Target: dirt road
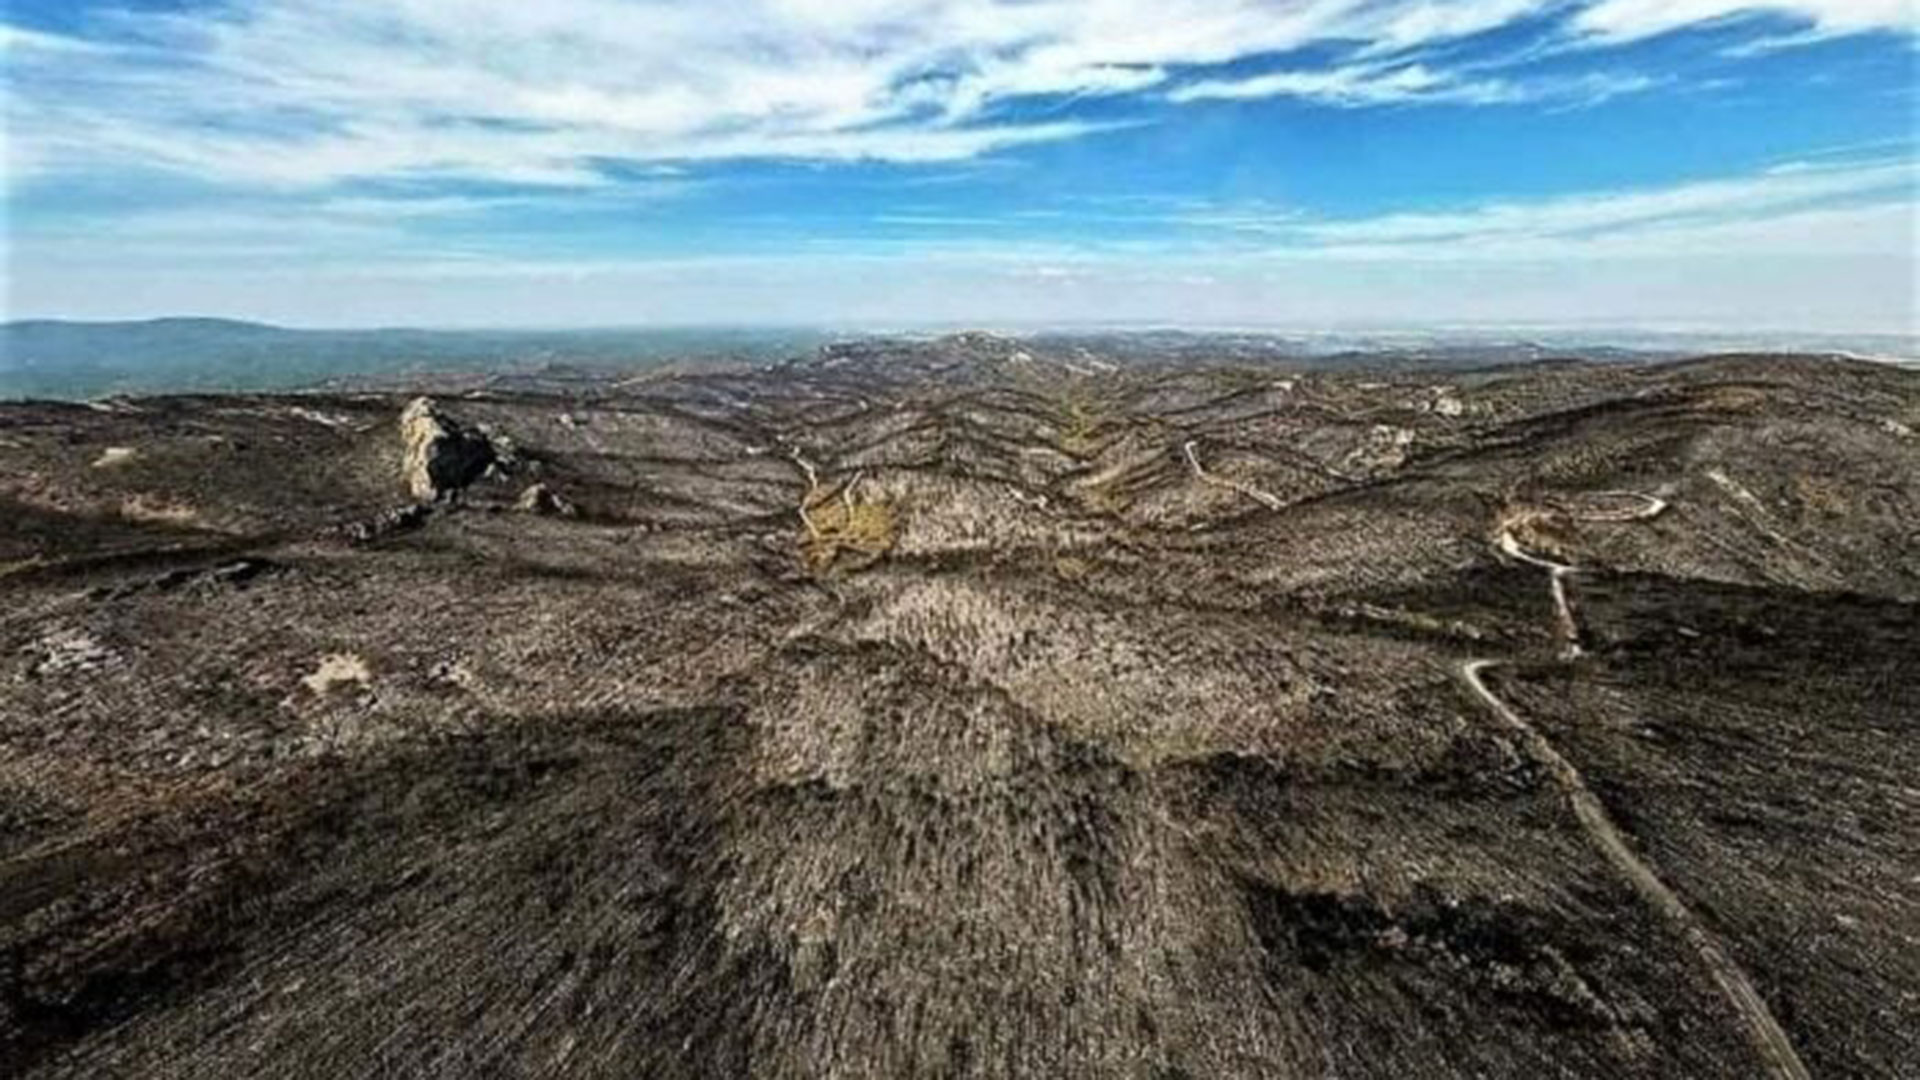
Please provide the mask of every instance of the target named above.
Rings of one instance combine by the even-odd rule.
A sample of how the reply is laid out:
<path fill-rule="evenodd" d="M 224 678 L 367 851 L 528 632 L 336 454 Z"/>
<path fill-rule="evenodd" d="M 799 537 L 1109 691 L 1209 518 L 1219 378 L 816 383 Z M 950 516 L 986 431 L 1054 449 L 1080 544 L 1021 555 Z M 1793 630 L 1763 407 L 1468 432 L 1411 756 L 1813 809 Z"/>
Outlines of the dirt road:
<path fill-rule="evenodd" d="M 1196 452 L 1197 440 L 1187 440 L 1183 445 L 1183 453 L 1195 477 L 1203 483 L 1229 490 L 1256 501 L 1270 509 L 1279 510 L 1286 504 L 1278 497 L 1254 487 L 1211 473 L 1201 463 Z"/>
<path fill-rule="evenodd" d="M 1726 998 L 1745 1022 L 1750 1040 L 1766 1063 L 1769 1075 L 1788 1080 L 1809 1080 L 1810 1076 L 1788 1037 L 1746 975 L 1685 904 L 1631 849 L 1579 772 L 1540 733 L 1489 690 L 1480 674 L 1498 661 L 1476 660 L 1463 664 L 1459 671 L 1468 688 L 1502 723 L 1521 738 L 1530 757 L 1547 768 L 1570 803 L 1585 833 L 1644 900 L 1675 926 L 1692 945 Z"/>
<path fill-rule="evenodd" d="M 1503 521 L 1497 541 L 1499 549 L 1509 557 L 1548 570 L 1550 595 L 1554 606 L 1556 631 L 1564 643 L 1563 658 L 1575 660 L 1581 653 L 1578 625 L 1566 587 L 1566 577 L 1579 571 L 1578 567 L 1553 561 L 1528 552 L 1519 543 L 1513 530 L 1538 516 L 1538 511 L 1528 511 Z M 1592 510 L 1574 515 L 1574 520 L 1589 522 L 1627 522 L 1647 520 L 1657 516 L 1669 506 L 1661 497 L 1633 492 L 1608 491 L 1595 493 L 1595 497 L 1636 500 L 1641 504 L 1637 509 Z"/>

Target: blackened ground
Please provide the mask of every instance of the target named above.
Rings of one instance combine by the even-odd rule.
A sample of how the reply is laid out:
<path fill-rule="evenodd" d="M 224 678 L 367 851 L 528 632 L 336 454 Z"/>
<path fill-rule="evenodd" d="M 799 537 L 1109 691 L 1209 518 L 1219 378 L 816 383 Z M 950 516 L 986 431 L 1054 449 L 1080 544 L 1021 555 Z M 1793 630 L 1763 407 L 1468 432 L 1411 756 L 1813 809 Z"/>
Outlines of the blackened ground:
<path fill-rule="evenodd" d="M 461 385 L 435 407 L 500 450 L 501 465 L 449 500 L 415 507 L 401 478 L 400 393 L 166 398 L 0 408 L 0 1076 L 61 1077 L 610 1076 L 1699 1077 L 1764 1075 L 1746 1022 L 1685 936 L 1594 847 L 1547 766 L 1459 677 L 1469 659 L 1505 660 L 1485 682 L 1581 774 L 1629 845 L 1740 967 L 1814 1076 L 1897 1077 L 1920 1057 L 1920 684 L 1919 379 L 1895 370 L 1815 357 L 1339 371 L 1178 363 L 970 335 L 937 342 L 849 344 L 770 370 Z M 1524 518 L 1533 550 L 1562 564 L 1583 655 L 1564 660 L 1545 571 L 1497 551 L 1502 530 Z M 1601 520 L 1623 491 L 1666 502 L 1651 520 Z M 562 499 L 570 514 L 514 509 L 533 483 Z"/>

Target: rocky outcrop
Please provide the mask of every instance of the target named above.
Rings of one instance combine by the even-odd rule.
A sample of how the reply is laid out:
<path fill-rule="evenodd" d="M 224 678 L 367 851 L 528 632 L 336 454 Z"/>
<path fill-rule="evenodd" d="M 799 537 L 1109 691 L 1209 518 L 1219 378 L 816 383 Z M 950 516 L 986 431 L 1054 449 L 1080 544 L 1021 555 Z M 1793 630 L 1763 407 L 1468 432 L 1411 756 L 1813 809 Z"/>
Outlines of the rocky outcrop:
<path fill-rule="evenodd" d="M 468 485 L 485 473 L 496 459 L 493 445 L 484 433 L 463 426 L 439 412 L 431 399 L 422 396 L 409 403 L 400 416 L 400 426 L 405 448 L 402 475 L 415 498 L 424 501 L 437 500 Z"/>
<path fill-rule="evenodd" d="M 526 488 L 516 501 L 516 509 L 522 512 L 553 516 L 570 517 L 577 515 L 577 509 L 572 503 L 543 483 L 534 483 Z"/>

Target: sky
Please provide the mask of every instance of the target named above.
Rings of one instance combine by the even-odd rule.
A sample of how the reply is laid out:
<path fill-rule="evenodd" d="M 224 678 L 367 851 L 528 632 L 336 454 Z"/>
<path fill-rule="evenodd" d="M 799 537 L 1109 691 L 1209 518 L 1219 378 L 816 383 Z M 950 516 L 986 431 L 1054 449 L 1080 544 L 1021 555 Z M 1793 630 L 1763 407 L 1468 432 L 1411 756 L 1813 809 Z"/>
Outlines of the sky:
<path fill-rule="evenodd" d="M 11 0 L 0 12 L 5 97 L 4 312 L 7 318 L 213 315 L 309 326 L 1024 325 L 1075 323 L 1315 328 L 1513 324 L 1920 333 L 1915 277 L 1920 14 L 1909 0 L 542 0 Z"/>

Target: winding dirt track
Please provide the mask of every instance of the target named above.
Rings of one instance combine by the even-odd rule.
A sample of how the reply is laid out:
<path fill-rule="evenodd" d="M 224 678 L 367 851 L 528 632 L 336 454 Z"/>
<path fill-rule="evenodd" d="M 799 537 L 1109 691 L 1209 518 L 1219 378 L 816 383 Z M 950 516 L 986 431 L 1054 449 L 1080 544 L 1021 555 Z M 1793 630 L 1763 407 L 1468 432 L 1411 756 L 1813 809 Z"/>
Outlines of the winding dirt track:
<path fill-rule="evenodd" d="M 1685 904 L 1632 850 L 1577 770 L 1547 739 L 1486 687 L 1480 673 L 1500 662 L 1474 659 L 1461 665 L 1460 675 L 1471 692 L 1508 728 L 1520 737 L 1530 757 L 1548 769 L 1572 807 L 1587 837 L 1645 901 L 1678 929 L 1694 949 L 1729 1002 L 1744 1021 L 1750 1041 L 1766 1063 L 1768 1075 L 1785 1080 L 1810 1080 L 1810 1076 L 1788 1037 L 1746 975 Z M 1572 569 L 1517 553 L 1527 561 L 1568 571 Z M 1556 587 L 1555 597 L 1564 604 L 1564 592 Z M 1562 573 L 1555 573 L 1553 580 L 1558 587 Z"/>
<path fill-rule="evenodd" d="M 1183 445 L 1183 453 L 1195 477 L 1203 483 L 1229 490 L 1256 501 L 1273 510 L 1281 510 L 1285 504 L 1281 499 L 1265 491 L 1212 473 L 1205 469 L 1198 457 L 1196 450 L 1197 440 L 1189 439 Z"/>
<path fill-rule="evenodd" d="M 1501 551 L 1514 559 L 1546 569 L 1549 574 L 1549 589 L 1554 607 L 1556 630 L 1564 642 L 1563 655 L 1567 658 L 1577 657 L 1581 651 L 1578 641 L 1578 625 L 1573 614 L 1565 585 L 1565 578 L 1577 569 L 1573 566 L 1557 563 L 1531 554 L 1522 549 L 1511 531 L 1517 522 L 1508 524 L 1501 532 L 1498 543 Z"/>
<path fill-rule="evenodd" d="M 1530 511 L 1507 519 L 1502 524 L 1498 538 L 1498 548 L 1509 557 L 1548 570 L 1549 588 L 1555 612 L 1556 631 L 1564 642 L 1563 657 L 1572 660 L 1580 655 L 1579 629 L 1566 588 L 1566 577 L 1579 571 L 1578 567 L 1552 561 L 1525 551 L 1514 534 L 1514 529 L 1536 517 L 1538 512 Z M 1591 511 L 1576 515 L 1574 520 L 1592 522 L 1629 522 L 1652 519 L 1667 509 L 1668 503 L 1659 497 L 1638 492 L 1596 492 L 1597 496 L 1637 500 L 1642 504 L 1638 509 L 1611 511 Z"/>
<path fill-rule="evenodd" d="M 1682 901 L 1632 850 L 1577 770 L 1547 739 L 1487 688 L 1480 674 L 1499 661 L 1473 660 L 1463 664 L 1459 671 L 1468 688 L 1502 723 L 1521 738 L 1530 756 L 1549 770 L 1573 809 L 1585 833 L 1645 901 L 1679 930 L 1696 951 L 1724 995 L 1744 1021 L 1751 1042 L 1766 1063 L 1769 1075 L 1788 1080 L 1811 1080 L 1791 1042 L 1743 971 Z M 1548 570 L 1557 628 L 1566 645 L 1563 657 L 1570 659 L 1579 656 L 1578 627 L 1566 592 L 1565 579 L 1579 568 L 1531 554 L 1521 547 L 1513 529 L 1531 519 L 1528 513 L 1505 520 L 1498 535 L 1498 548 L 1509 557 Z M 1666 510 L 1668 503 L 1656 496 L 1630 492 L 1603 492 L 1601 496 L 1637 500 L 1639 508 L 1582 513 L 1575 520 L 1625 522 L 1647 520 Z"/>

